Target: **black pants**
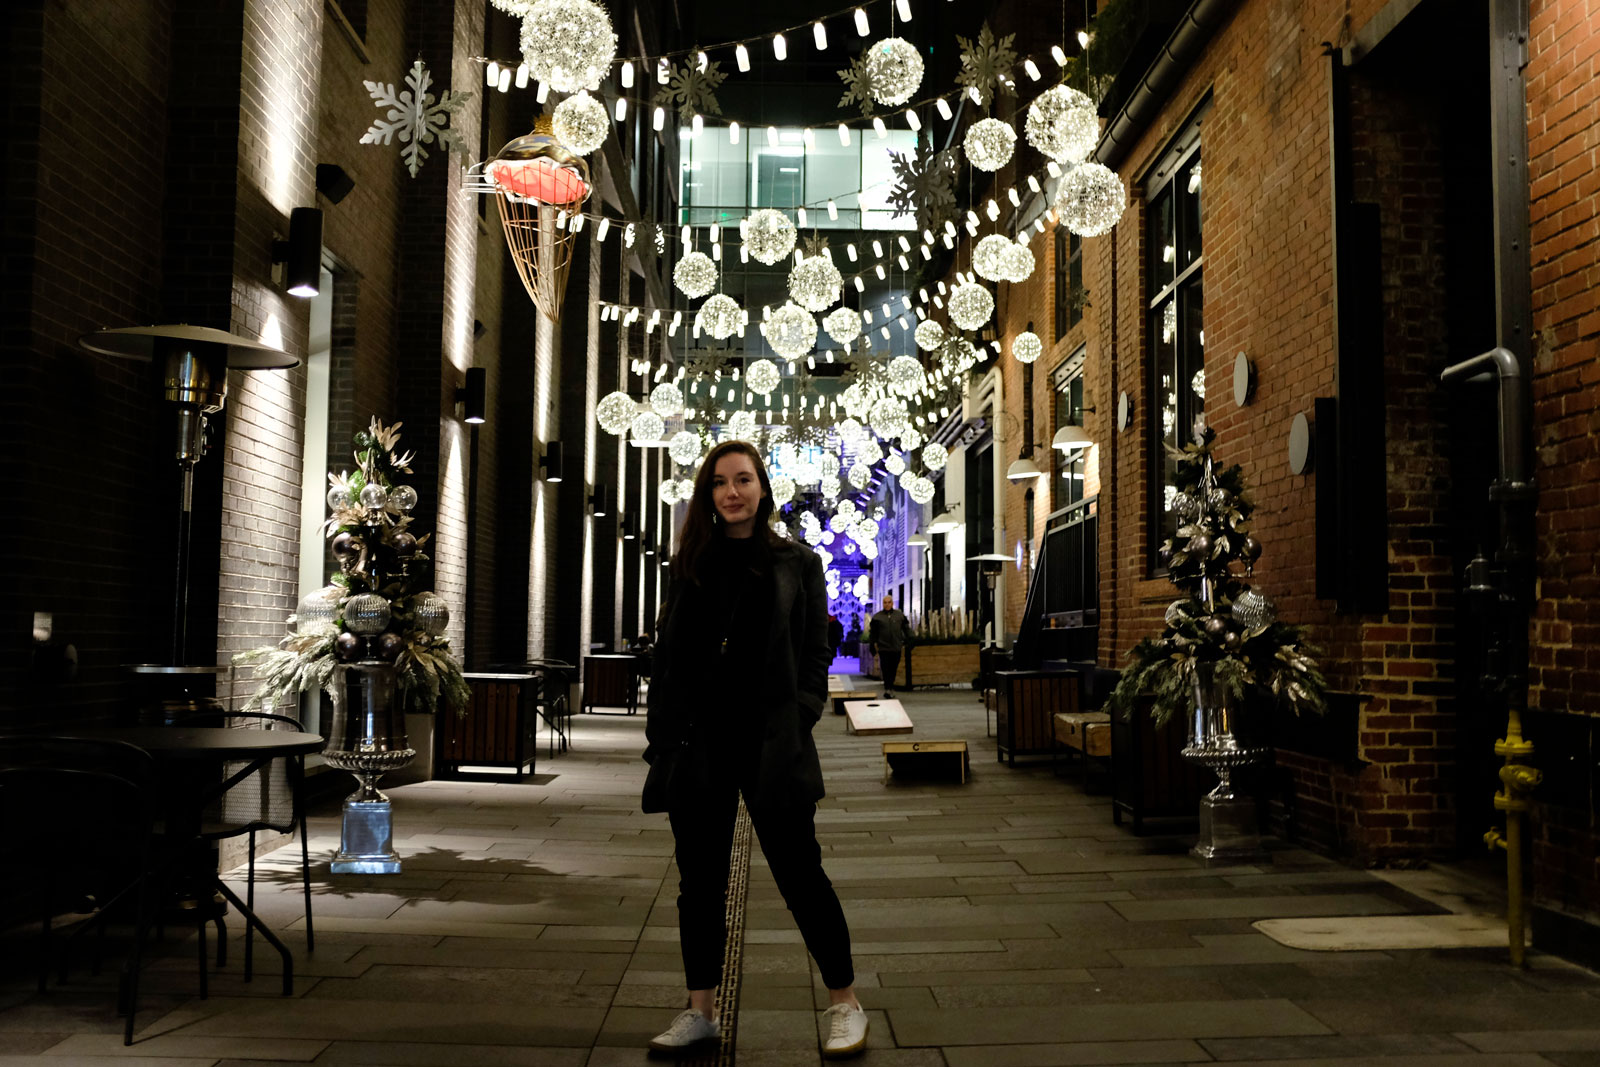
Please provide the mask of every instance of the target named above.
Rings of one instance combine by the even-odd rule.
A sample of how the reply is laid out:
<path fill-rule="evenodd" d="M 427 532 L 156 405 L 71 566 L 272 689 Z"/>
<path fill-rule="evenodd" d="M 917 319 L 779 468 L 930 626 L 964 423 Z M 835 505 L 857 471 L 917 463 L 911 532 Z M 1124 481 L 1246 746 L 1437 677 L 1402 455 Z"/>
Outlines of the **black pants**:
<path fill-rule="evenodd" d="M 740 786 L 731 773 L 740 764 L 719 763 L 730 772 L 726 780 L 709 783 L 679 800 L 670 813 L 680 877 L 678 903 L 681 952 L 688 989 L 710 989 L 720 985 L 726 940 L 725 912 L 731 850 Z M 841 989 L 853 985 L 854 976 L 848 927 L 839 899 L 822 868 L 820 848 L 814 830 L 815 805 L 805 801 L 780 809 L 762 810 L 751 800 L 754 792 L 747 784 L 744 791 L 752 824 L 775 881 L 828 988 Z"/>
<path fill-rule="evenodd" d="M 880 673 L 885 690 L 894 689 L 894 682 L 903 652 L 899 649 L 894 650 L 881 650 L 879 654 Z"/>

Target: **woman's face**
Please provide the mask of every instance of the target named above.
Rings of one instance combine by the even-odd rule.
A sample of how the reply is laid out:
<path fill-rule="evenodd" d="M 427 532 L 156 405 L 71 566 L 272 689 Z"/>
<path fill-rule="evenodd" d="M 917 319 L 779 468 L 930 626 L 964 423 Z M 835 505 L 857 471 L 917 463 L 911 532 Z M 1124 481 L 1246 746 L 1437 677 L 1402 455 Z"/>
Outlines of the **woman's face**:
<path fill-rule="evenodd" d="M 754 464 L 749 456 L 741 452 L 731 452 L 719 458 L 713 471 L 712 488 L 712 501 L 718 516 L 725 525 L 728 536 L 741 537 L 748 536 L 753 532 L 758 506 L 764 494 Z"/>

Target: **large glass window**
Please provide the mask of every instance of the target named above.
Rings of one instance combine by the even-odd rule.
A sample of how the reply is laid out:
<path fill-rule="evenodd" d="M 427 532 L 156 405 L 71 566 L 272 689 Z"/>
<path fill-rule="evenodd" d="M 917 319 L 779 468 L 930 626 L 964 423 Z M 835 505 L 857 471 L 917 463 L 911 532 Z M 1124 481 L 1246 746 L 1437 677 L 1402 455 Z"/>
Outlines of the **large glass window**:
<path fill-rule="evenodd" d="M 1059 341 L 1070 328 L 1083 319 L 1082 283 L 1082 239 L 1069 231 L 1063 225 L 1056 229 L 1055 252 L 1055 338 Z"/>
<path fill-rule="evenodd" d="M 1082 426 L 1084 411 L 1084 383 L 1083 372 L 1086 350 L 1081 347 L 1069 357 L 1052 376 L 1054 391 L 1054 432 L 1066 426 Z M 1085 464 L 1087 449 L 1068 451 L 1052 448 L 1052 510 L 1057 511 L 1083 499 L 1085 491 Z"/>
<path fill-rule="evenodd" d="M 1150 295 L 1148 310 L 1150 392 L 1155 419 L 1151 423 L 1153 540 L 1149 548 L 1152 558 L 1157 544 L 1176 530 L 1177 523 L 1172 508 L 1176 465 L 1167 448 L 1190 442 L 1195 421 L 1203 414 L 1205 397 L 1201 209 L 1201 162 L 1198 140 L 1191 134 L 1189 141 L 1169 156 L 1172 165 L 1159 168 L 1149 187 L 1146 277 Z"/>

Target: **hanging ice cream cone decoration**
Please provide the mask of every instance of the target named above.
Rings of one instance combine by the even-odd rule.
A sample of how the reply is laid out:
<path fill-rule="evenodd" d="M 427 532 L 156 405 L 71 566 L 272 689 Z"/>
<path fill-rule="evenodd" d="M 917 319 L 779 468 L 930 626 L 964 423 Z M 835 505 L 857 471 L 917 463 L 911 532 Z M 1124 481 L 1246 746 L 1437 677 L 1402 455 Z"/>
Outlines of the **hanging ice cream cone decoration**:
<path fill-rule="evenodd" d="M 533 132 L 510 141 L 485 166 L 486 175 L 498 192 L 496 199 L 508 245 L 522 281 L 538 309 L 553 322 L 559 321 L 576 235 L 573 220 L 592 191 L 587 163 L 553 138 L 548 131 L 548 119 L 542 119 Z"/>

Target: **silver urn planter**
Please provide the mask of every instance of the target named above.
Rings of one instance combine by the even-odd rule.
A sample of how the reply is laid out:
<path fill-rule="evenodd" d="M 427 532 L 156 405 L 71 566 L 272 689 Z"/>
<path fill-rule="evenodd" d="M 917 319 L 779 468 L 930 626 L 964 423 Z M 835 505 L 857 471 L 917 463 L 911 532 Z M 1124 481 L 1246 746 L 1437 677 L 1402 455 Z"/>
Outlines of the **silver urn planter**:
<path fill-rule="evenodd" d="M 330 693 L 332 709 L 324 758 L 329 765 L 357 776 L 358 790 L 344 801 L 340 849 L 330 865 L 333 873 L 387 874 L 401 872 L 400 857 L 393 847 L 392 812 L 388 797 L 376 787 L 381 775 L 407 765 L 416 755 L 407 740 L 403 707 L 397 697 L 397 673 L 394 665 L 377 661 L 336 665 Z"/>
<path fill-rule="evenodd" d="M 1211 770 L 1219 779 L 1217 786 L 1200 801 L 1198 838 L 1192 853 L 1210 866 L 1265 862 L 1270 858 L 1262 847 L 1254 797 L 1236 795 L 1231 777 L 1236 770 L 1264 762 L 1271 756 L 1271 747 L 1255 742 L 1248 717 L 1226 686 L 1217 679 L 1214 664 L 1205 663 L 1195 666 L 1194 705 L 1190 718 L 1188 742 L 1181 755 Z"/>

